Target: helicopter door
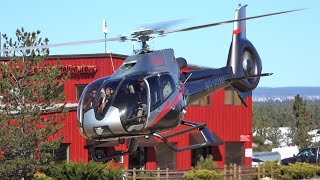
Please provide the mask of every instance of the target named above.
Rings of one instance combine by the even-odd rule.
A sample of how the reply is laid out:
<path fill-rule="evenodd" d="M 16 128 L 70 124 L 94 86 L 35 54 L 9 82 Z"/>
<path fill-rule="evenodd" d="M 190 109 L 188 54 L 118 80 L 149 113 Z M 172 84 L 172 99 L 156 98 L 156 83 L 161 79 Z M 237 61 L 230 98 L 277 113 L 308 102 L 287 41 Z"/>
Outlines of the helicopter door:
<path fill-rule="evenodd" d="M 149 86 L 147 81 L 139 76 L 133 76 L 129 77 L 126 77 L 121 83 L 117 89 L 117 94 L 113 102 L 113 106 L 119 109 L 120 114 L 120 118 L 122 125 L 127 132 L 140 131 L 144 128 L 148 120 L 150 110 L 149 91 Z"/>
<path fill-rule="evenodd" d="M 159 76 L 156 76 L 158 75 L 147 78 L 147 80 L 149 85 L 150 93 L 150 111 L 152 111 L 157 108 L 161 105 L 161 100 L 160 85 Z"/>
<path fill-rule="evenodd" d="M 158 74 L 153 76 L 149 76 L 147 79 L 150 89 L 150 111 L 149 122 L 148 126 L 153 126 L 155 122 L 158 122 L 155 120 L 161 116 L 162 119 L 165 119 L 164 123 L 162 123 L 161 128 L 168 128 L 176 126 L 177 124 L 178 115 L 179 115 L 178 109 L 174 108 L 173 111 L 170 107 L 168 110 L 168 105 L 172 104 L 172 100 L 174 99 L 172 96 L 174 92 L 175 92 L 175 84 L 172 77 L 168 74 L 164 74 Z M 164 116 L 160 114 L 164 112 L 166 112 Z M 171 101 L 169 101 L 169 100 L 171 96 Z"/>
<path fill-rule="evenodd" d="M 163 74 L 159 79 L 159 75 L 152 76 L 147 78 L 148 84 L 149 84 L 150 94 L 150 111 L 152 111 L 159 107 L 160 106 L 162 102 L 166 101 L 169 97 L 174 91 L 175 89 L 174 82 L 172 78 L 169 74 Z M 162 82 L 162 87 L 161 85 Z"/>

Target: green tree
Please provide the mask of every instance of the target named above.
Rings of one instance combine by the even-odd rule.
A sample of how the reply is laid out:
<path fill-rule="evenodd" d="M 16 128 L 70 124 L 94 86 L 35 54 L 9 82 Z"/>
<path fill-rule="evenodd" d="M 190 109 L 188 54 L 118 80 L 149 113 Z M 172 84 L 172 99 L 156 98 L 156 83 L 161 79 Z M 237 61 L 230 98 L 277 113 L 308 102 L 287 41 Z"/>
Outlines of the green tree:
<path fill-rule="evenodd" d="M 45 48 L 41 49 L 12 51 L 3 54 L 9 60 L 0 64 L 0 94 L 1 98 L 0 115 L 0 149 L 3 155 L 0 160 L 0 175 L 1 179 L 31 179 L 37 170 L 45 170 L 48 165 L 53 162 L 52 151 L 58 148 L 61 142 L 63 137 L 53 137 L 63 126 L 64 113 L 55 114 L 51 111 L 67 112 L 63 103 L 64 97 L 63 91 L 60 91 L 67 76 L 62 74 L 59 62 L 55 62 L 54 66 L 47 64 L 43 61 L 49 56 L 49 50 Z M 32 32 L 27 32 L 22 28 L 16 30 L 16 41 L 4 34 L 3 37 L 5 41 L 3 49 L 17 48 L 44 45 L 48 44 L 48 38 L 43 39 L 39 37 L 40 31 Z"/>
<path fill-rule="evenodd" d="M 295 97 L 294 102 L 292 108 L 292 120 L 290 124 L 291 124 L 291 130 L 290 134 L 292 138 L 294 144 L 301 148 L 310 146 L 312 142 L 311 141 L 311 136 L 307 133 L 312 129 L 312 125 L 311 118 L 312 114 L 307 105 L 306 101 L 302 100 L 304 99 L 298 95 L 296 96 Z"/>
<path fill-rule="evenodd" d="M 293 108 L 295 101 L 296 103 L 299 101 L 290 100 L 282 101 L 254 102 L 253 107 L 253 141 L 257 147 L 253 147 L 255 151 L 262 151 L 269 150 L 273 147 L 277 147 L 284 142 L 287 145 L 293 145 L 292 139 L 294 138 L 294 133 L 297 129 L 297 123 L 301 124 L 295 116 L 294 111 L 297 113 L 297 106 Z M 311 130 L 320 129 L 320 100 L 312 101 L 304 101 L 301 99 L 302 104 L 305 103 L 305 117 L 299 120 L 305 125 L 301 127 L 300 126 L 300 130 L 305 130 L 304 133 L 306 133 Z M 281 134 L 278 127 L 289 127 L 291 132 L 285 134 Z M 310 141 L 310 137 L 308 135 L 307 140 L 308 141 L 307 145 L 311 145 L 316 146 L 320 144 L 320 142 Z M 313 135 L 313 138 L 318 137 L 320 133 Z M 265 145 L 266 141 L 272 142 L 269 144 Z M 302 131 L 298 133 L 303 133 Z"/>
<path fill-rule="evenodd" d="M 272 136 L 277 133 L 274 133 L 277 129 L 274 128 L 274 124 L 272 122 L 272 118 L 271 118 L 269 113 L 272 109 L 272 106 L 265 106 L 261 107 L 257 106 L 253 106 L 253 141 L 255 144 L 254 151 L 271 151 L 272 147 L 277 145 L 278 143 L 279 145 L 278 141 L 277 136 Z M 272 144 L 268 144 L 264 143 L 268 140 L 272 142 Z"/>

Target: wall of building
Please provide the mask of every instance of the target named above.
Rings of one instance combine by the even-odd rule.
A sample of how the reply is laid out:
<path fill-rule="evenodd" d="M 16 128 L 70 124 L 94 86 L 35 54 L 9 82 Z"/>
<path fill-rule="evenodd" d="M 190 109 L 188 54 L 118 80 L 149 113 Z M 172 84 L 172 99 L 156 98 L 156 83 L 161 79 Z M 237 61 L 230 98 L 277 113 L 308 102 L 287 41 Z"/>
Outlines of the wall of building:
<path fill-rule="evenodd" d="M 225 105 L 224 101 L 225 91 L 222 89 L 210 96 L 210 104 L 206 106 L 188 106 L 187 111 L 186 120 L 201 123 L 207 122 L 208 128 L 224 141 L 224 143 L 233 142 L 243 142 L 244 148 L 243 153 L 247 152 L 249 156 L 252 143 L 252 102 L 251 97 L 244 99 L 248 107 L 242 106 L 237 106 Z M 109 55 L 103 54 L 93 54 L 91 55 L 77 55 L 55 56 L 51 56 L 51 60 L 46 61 L 54 65 L 58 58 L 63 66 L 94 66 L 98 70 L 94 73 L 71 73 L 71 78 L 65 83 L 64 88 L 67 103 L 77 103 L 76 92 L 76 86 L 88 84 L 94 80 L 114 73 Z M 77 127 L 77 118 L 75 109 L 71 109 L 65 120 L 65 128 L 59 133 L 65 135 L 64 143 L 70 144 L 69 149 L 71 161 L 88 161 L 88 150 L 83 149 L 87 142 L 80 134 Z M 178 169 L 189 169 L 191 166 L 191 151 L 185 151 L 175 154 L 176 161 L 175 168 Z M 145 152 L 147 152 L 145 169 L 155 169 L 157 166 L 157 149 L 155 145 L 151 147 L 145 147 Z M 226 151 L 225 144 L 217 146 L 211 150 L 215 160 L 220 167 L 226 162 Z M 188 134 L 184 134 L 170 139 L 170 142 L 176 143 L 177 147 L 181 147 L 190 145 L 190 139 Z M 115 55 L 112 57 L 115 68 L 118 68 L 123 62 L 125 56 Z M 245 157 L 243 161 L 244 165 L 251 165 L 251 157 Z M 116 148 L 113 149 L 127 151 L 126 144 L 114 147 Z M 128 156 L 123 156 L 123 163 L 128 165 L 129 161 Z M 173 132 L 184 129 L 184 127 L 180 126 Z"/>

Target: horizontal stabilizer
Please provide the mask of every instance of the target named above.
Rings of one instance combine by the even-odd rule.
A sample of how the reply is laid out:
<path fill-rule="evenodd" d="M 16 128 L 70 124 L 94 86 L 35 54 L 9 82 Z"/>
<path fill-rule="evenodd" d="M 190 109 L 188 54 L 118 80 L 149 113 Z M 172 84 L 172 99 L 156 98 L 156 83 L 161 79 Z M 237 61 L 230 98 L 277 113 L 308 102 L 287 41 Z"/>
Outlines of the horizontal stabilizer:
<path fill-rule="evenodd" d="M 266 76 L 270 76 L 274 73 L 262 73 L 264 74 L 250 75 L 244 76 L 227 79 L 230 81 L 239 80 L 250 78 L 253 78 Z"/>
<path fill-rule="evenodd" d="M 228 81 L 232 81 L 232 82 L 241 80 L 250 78 L 254 78 L 268 76 L 270 76 L 274 73 L 262 73 L 264 74 L 250 75 L 244 76 L 232 78 L 228 79 Z M 247 107 L 248 107 L 248 106 L 245 101 L 244 99 L 247 97 L 252 95 L 252 91 L 242 92 L 238 89 L 234 87 L 237 92 L 240 99 L 243 104 Z"/>

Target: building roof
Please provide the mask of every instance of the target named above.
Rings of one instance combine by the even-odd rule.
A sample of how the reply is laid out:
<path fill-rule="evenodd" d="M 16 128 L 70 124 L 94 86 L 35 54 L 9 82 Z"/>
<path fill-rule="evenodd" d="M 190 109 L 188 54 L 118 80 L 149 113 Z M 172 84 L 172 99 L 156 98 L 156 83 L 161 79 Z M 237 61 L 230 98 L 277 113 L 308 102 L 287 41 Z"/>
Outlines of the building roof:
<path fill-rule="evenodd" d="M 74 54 L 56 55 L 49 55 L 48 59 L 67 59 L 84 58 L 99 58 L 104 57 L 108 58 L 110 57 L 110 53 L 96 53 L 92 54 Z M 208 67 L 191 64 L 188 64 L 187 67 L 193 70 L 195 70 L 211 68 L 212 67 Z M 112 53 L 112 58 L 125 59 L 129 56 L 127 55 L 125 55 Z M 0 57 L 0 61 L 7 61 L 10 59 L 7 57 Z"/>
<path fill-rule="evenodd" d="M 60 55 L 49 55 L 48 59 L 67 59 L 84 58 L 89 58 L 106 57 L 110 57 L 110 53 L 98 53 L 96 54 L 76 54 Z M 126 55 L 116 54 L 113 53 L 111 54 L 113 58 L 126 59 L 124 58 L 129 57 Z M 0 61 L 5 61 L 10 59 L 7 57 L 0 57 Z"/>

